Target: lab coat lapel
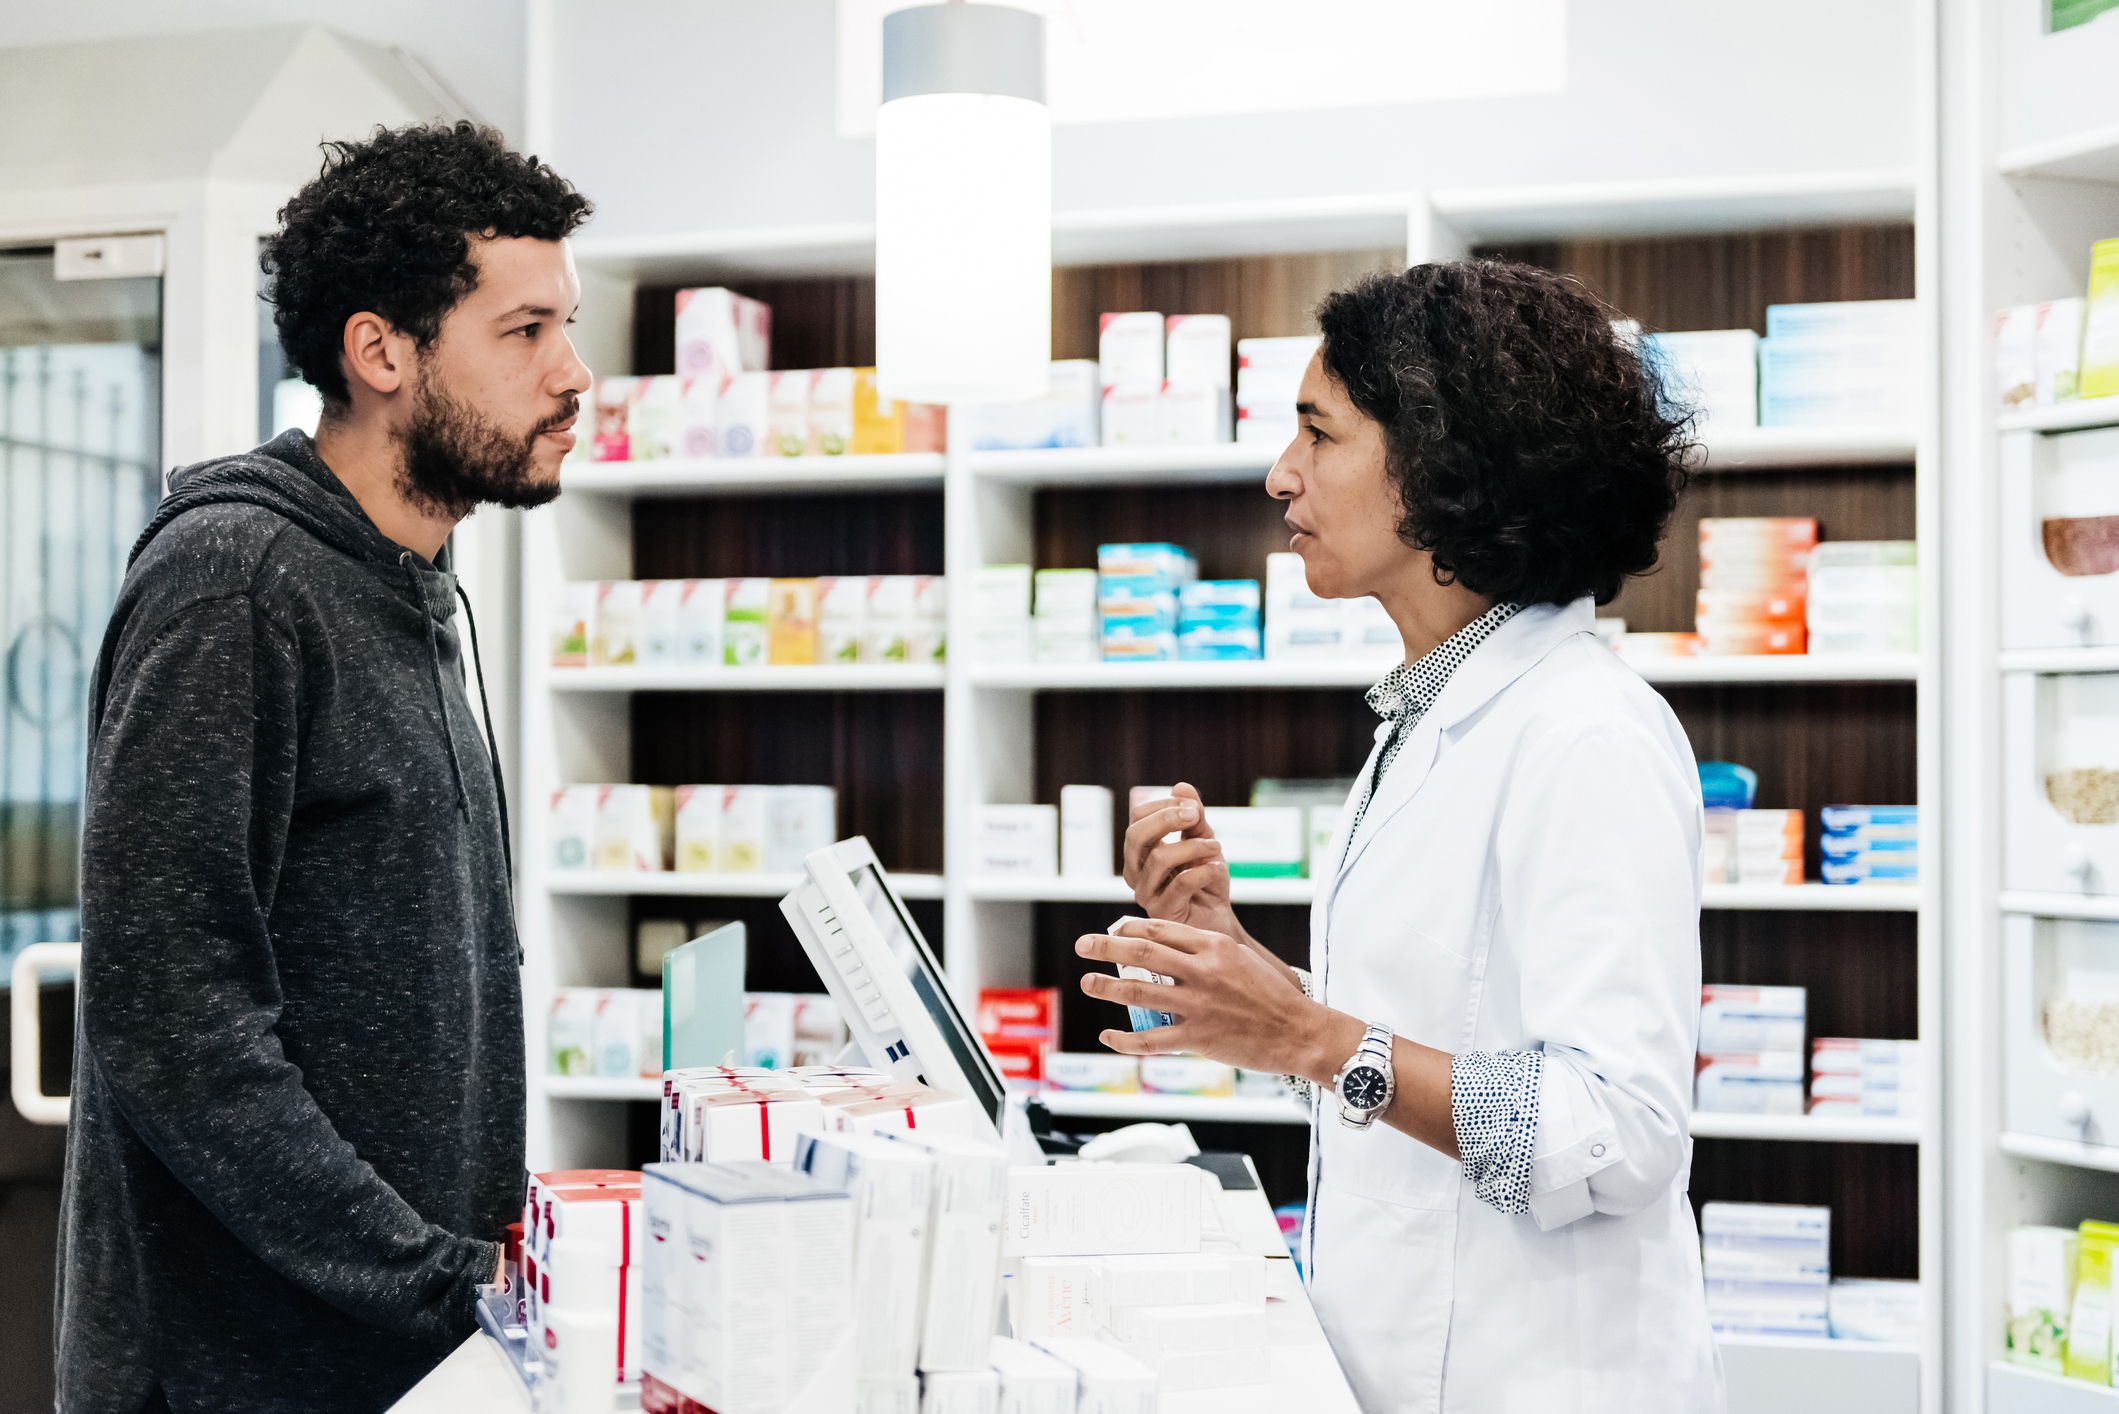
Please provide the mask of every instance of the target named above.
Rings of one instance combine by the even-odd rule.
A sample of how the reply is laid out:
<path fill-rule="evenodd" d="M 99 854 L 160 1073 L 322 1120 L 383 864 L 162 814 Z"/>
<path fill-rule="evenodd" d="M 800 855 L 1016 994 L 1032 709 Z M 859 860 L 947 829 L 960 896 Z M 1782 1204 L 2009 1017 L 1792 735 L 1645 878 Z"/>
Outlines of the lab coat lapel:
<path fill-rule="evenodd" d="M 1524 608 L 1501 625 L 1457 668 L 1434 705 L 1412 731 L 1383 779 L 1377 784 L 1357 835 L 1346 844 L 1332 887 L 1333 894 L 1360 857 L 1383 832 L 1392 817 L 1412 800 L 1431 772 L 1442 733 L 1476 712 L 1559 645 L 1580 632 L 1594 632 L 1594 602 L 1586 597 L 1564 606 L 1545 604 Z"/>

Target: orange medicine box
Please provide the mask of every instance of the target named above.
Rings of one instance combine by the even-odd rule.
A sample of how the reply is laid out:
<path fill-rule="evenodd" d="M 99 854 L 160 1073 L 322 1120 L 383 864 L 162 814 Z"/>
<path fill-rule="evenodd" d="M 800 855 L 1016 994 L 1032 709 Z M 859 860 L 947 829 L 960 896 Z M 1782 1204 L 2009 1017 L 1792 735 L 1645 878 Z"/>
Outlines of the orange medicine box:
<path fill-rule="evenodd" d="M 773 579 L 769 583 L 766 620 L 769 663 L 775 665 L 814 665 L 817 661 L 818 644 L 817 583 L 816 579 Z"/>

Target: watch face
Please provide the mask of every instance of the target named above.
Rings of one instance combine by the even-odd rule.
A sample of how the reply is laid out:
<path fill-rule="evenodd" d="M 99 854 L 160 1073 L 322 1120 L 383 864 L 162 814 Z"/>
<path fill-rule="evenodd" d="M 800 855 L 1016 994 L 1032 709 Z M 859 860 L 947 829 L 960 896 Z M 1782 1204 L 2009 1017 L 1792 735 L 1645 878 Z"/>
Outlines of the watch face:
<path fill-rule="evenodd" d="M 1386 1091 L 1385 1076 L 1376 1066 L 1360 1065 L 1346 1073 L 1342 1082 L 1342 1097 L 1348 1105 L 1358 1109 L 1376 1109 L 1382 1106 Z"/>

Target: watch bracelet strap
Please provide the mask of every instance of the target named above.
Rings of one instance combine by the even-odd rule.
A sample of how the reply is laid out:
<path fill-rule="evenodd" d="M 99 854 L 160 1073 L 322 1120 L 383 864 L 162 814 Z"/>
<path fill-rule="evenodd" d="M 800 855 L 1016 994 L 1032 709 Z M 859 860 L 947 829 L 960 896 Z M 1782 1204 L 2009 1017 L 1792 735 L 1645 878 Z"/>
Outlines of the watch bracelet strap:
<path fill-rule="evenodd" d="M 1305 1103 L 1311 1102 L 1315 1092 L 1315 1086 L 1306 1078 L 1290 1074 L 1282 1077 L 1292 1092 Z M 1292 969 L 1306 999 L 1318 1002 L 1315 975 L 1308 970 L 1298 967 Z"/>

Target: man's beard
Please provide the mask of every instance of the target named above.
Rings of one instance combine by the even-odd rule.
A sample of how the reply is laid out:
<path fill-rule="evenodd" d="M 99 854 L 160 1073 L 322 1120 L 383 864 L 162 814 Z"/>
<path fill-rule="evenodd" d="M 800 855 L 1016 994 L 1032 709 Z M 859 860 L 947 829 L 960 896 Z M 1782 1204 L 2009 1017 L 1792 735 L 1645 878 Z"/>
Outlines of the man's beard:
<path fill-rule="evenodd" d="M 462 518 L 481 502 L 522 510 L 549 503 L 560 493 L 559 481 L 542 482 L 536 479 L 535 447 L 538 436 L 576 415 L 579 400 L 569 393 L 564 404 L 526 433 L 510 432 L 450 396 L 430 370 L 421 370 L 412 415 L 396 434 L 404 453 L 397 489 L 412 503 Z"/>

